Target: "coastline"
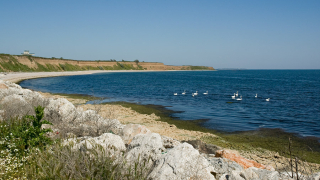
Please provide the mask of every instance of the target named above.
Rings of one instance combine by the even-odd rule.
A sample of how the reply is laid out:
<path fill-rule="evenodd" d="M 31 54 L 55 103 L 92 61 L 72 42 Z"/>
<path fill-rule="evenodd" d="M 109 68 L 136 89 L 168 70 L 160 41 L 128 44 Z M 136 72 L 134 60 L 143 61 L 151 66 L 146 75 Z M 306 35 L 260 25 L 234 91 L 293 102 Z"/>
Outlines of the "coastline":
<path fill-rule="evenodd" d="M 90 109 L 94 110 L 98 110 L 103 117 L 113 116 L 117 119 L 124 124 L 140 124 L 145 126 L 153 132 L 173 138 L 181 141 L 188 140 L 205 140 L 211 138 L 209 142 L 213 139 L 221 142 L 225 140 L 216 134 L 203 132 L 199 131 L 182 129 L 171 123 L 166 122 L 160 119 L 157 115 L 153 114 L 146 114 L 140 113 L 127 107 L 123 107 L 120 105 L 112 105 L 108 104 L 100 105 L 85 105 L 86 100 L 82 101 L 77 98 L 68 98 L 68 96 L 55 95 L 48 93 L 43 93 L 39 92 L 46 97 L 57 98 L 66 98 L 72 103 L 77 105 L 85 110 Z M 49 77 L 61 76 L 80 75 L 97 73 L 114 72 L 159 72 L 154 70 L 150 71 L 144 70 L 140 71 L 134 70 L 120 70 L 118 71 L 94 70 L 92 71 L 83 71 L 61 72 L 46 72 L 24 73 L 10 73 L 6 75 L 0 76 L 0 79 L 17 83 L 23 80 L 36 78 Z M 258 150 L 254 148 L 245 149 L 245 150 L 250 152 L 241 151 L 240 153 L 245 157 L 267 165 L 274 165 L 275 160 L 281 163 L 287 160 L 283 157 L 279 158 L 279 153 L 270 151 L 263 149 Z M 224 143 L 231 149 L 236 149 L 232 141 Z M 218 141 L 214 141 L 211 143 L 215 143 Z M 109 111 L 112 109 L 112 112 Z"/>
<path fill-rule="evenodd" d="M 52 72 L 12 72 L 8 73 L 7 71 L 6 75 L 2 74 L 0 74 L 0 79 L 5 81 L 9 81 L 15 83 L 19 83 L 19 82 L 24 80 L 31 79 L 47 77 L 66 76 L 78 75 L 82 75 L 98 73 L 117 72 L 160 72 L 163 70 L 89 70 L 87 71 L 72 71 Z"/>

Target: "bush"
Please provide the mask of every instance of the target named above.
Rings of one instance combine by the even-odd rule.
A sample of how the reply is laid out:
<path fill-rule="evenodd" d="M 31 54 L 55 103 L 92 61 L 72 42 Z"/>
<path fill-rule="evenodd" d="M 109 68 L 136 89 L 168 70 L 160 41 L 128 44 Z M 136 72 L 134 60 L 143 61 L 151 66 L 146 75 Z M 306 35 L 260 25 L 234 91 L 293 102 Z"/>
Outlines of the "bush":
<path fill-rule="evenodd" d="M 26 163 L 30 149 L 35 148 L 41 148 L 41 149 L 47 145 L 52 143 L 52 140 L 44 135 L 48 132 L 51 132 L 51 129 L 41 129 L 42 124 L 52 124 L 46 120 L 42 120 L 44 108 L 40 106 L 35 108 L 35 112 L 36 116 L 30 115 L 25 116 L 21 119 L 17 118 L 11 118 L 7 120 L 0 121 L 0 179 L 6 179 L 23 176 L 22 171 L 21 171 L 24 164 Z"/>

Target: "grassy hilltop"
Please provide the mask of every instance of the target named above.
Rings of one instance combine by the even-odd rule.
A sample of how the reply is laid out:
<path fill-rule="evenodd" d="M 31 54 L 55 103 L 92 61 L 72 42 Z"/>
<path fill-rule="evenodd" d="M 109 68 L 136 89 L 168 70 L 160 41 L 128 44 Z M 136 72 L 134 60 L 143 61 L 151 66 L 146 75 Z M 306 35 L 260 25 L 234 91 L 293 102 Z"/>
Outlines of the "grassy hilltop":
<path fill-rule="evenodd" d="M 41 72 L 64 71 L 74 71 L 97 70 L 215 70 L 211 67 L 201 66 L 176 66 L 164 65 L 163 63 L 139 62 L 139 60 L 131 61 L 127 61 L 105 60 L 87 61 L 71 60 L 60 58 L 49 58 L 20 55 L 0 54 L 0 72 Z"/>

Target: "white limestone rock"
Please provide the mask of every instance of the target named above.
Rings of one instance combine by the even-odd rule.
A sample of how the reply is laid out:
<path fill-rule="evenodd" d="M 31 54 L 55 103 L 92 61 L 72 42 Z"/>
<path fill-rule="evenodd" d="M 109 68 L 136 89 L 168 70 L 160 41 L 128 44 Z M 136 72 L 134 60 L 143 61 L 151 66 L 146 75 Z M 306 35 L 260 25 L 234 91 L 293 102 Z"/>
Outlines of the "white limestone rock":
<path fill-rule="evenodd" d="M 100 136 L 96 137 L 89 137 L 75 138 L 71 138 L 64 140 L 63 145 L 70 145 L 75 150 L 81 150 L 86 151 L 92 149 L 97 145 L 100 145 L 104 150 L 107 156 L 108 155 L 113 155 L 116 153 L 124 152 L 126 149 L 125 145 L 120 136 L 109 133 L 105 133 Z"/>
<path fill-rule="evenodd" d="M 159 160 L 156 161 L 155 166 L 151 173 L 150 172 L 149 178 L 162 180 L 167 179 L 177 180 L 184 179 L 210 179 L 214 180 L 215 178 L 211 172 L 214 172 L 214 168 L 210 164 L 204 157 L 200 155 L 198 151 L 191 146 L 190 144 L 186 143 L 182 143 L 161 156 Z"/>
<path fill-rule="evenodd" d="M 179 141 L 174 139 L 170 137 L 165 136 L 161 136 L 162 142 L 164 147 L 167 148 L 173 148 L 179 145 L 180 144 L 181 144 Z"/>
<path fill-rule="evenodd" d="M 135 124 L 129 124 L 125 126 L 124 127 L 120 132 L 119 134 L 122 138 L 125 143 L 126 144 L 130 144 L 132 140 L 136 135 L 141 134 L 149 134 L 152 132 L 144 126 L 143 125 Z"/>
<path fill-rule="evenodd" d="M 128 151 L 126 154 L 126 158 L 128 161 L 133 163 L 137 161 L 138 157 L 140 161 L 151 161 L 148 163 L 155 161 L 160 158 L 161 154 L 164 150 L 160 135 L 156 133 L 153 133 L 149 134 L 139 134 L 134 137 L 132 141 L 129 145 L 128 147 Z"/>
<path fill-rule="evenodd" d="M 50 98 L 47 106 L 45 109 L 45 114 L 50 114 L 54 112 L 58 112 L 61 117 L 61 120 L 59 121 L 70 121 L 74 120 L 77 116 L 77 112 L 76 109 L 72 103 L 67 100 L 68 99 L 62 98 L 54 99 Z"/>

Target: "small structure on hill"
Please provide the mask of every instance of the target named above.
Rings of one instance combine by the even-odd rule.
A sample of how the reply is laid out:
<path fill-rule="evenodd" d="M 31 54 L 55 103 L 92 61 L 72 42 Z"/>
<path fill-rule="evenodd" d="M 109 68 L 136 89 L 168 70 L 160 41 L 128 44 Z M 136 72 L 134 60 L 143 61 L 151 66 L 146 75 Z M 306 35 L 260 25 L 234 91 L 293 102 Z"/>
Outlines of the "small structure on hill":
<path fill-rule="evenodd" d="M 24 55 L 28 55 L 33 56 L 35 54 L 33 53 L 29 53 L 29 50 L 26 50 L 22 53 L 20 54 Z"/>

